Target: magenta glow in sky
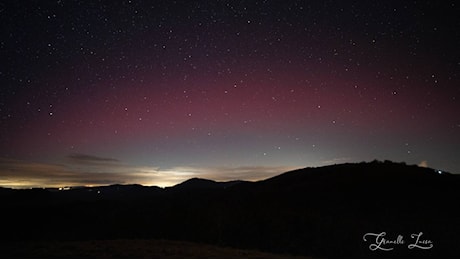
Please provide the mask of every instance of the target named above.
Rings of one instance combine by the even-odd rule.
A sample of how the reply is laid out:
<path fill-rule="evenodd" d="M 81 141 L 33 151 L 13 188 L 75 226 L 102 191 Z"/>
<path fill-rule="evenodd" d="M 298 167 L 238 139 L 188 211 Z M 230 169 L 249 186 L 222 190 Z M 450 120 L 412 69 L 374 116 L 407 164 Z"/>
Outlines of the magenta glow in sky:
<path fill-rule="evenodd" d="M 460 169 L 457 156 L 460 151 L 459 84 L 460 63 L 458 7 L 455 2 L 432 3 L 426 2 L 345 3 L 290 1 L 280 3 L 269 1 L 200 3 L 191 1 L 161 2 L 128 1 L 91 3 L 55 1 L 27 4 L 8 3 L 0 6 L 2 30 L 0 80 L 0 186 L 30 187 L 34 186 L 97 185 L 120 183 L 139 183 L 149 185 L 171 185 L 191 177 L 209 177 L 217 180 L 244 179 L 253 180 L 275 175 L 294 168 L 338 163 L 386 159 L 424 165 L 457 173 Z"/>

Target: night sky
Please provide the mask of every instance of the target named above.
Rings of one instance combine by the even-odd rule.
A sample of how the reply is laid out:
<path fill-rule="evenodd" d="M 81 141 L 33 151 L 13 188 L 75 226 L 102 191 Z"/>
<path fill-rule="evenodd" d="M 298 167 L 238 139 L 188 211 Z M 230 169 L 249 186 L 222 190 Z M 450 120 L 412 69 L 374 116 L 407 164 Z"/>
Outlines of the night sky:
<path fill-rule="evenodd" d="M 376 159 L 417 164 L 460 174 L 460 4 L 455 1 L 133 1 L 2 1 L 0 8 L 0 187 L 49 187 L 138 183 L 145 185 L 169 186 L 193 177 L 200 177 L 223 181 L 236 179 L 257 180 L 273 176 L 291 169 L 348 162 L 370 161 Z"/>

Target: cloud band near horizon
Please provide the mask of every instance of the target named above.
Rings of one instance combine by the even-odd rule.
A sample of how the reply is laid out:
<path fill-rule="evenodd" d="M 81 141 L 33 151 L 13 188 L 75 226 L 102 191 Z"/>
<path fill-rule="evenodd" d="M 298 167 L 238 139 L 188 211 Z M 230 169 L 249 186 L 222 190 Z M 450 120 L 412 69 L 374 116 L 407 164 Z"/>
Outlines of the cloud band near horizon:
<path fill-rule="evenodd" d="M 74 186 L 101 186 L 115 184 L 139 184 L 147 186 L 153 186 L 166 187 L 174 185 L 195 177 L 221 181 L 240 180 L 255 181 L 268 178 L 299 167 L 277 166 L 266 167 L 262 166 L 220 167 L 190 167 L 184 166 L 180 167 L 162 168 L 151 166 L 135 166 L 122 163 L 120 160 L 84 154 L 72 154 L 67 156 L 65 162 L 61 164 L 56 164 L 24 161 L 12 159 L 0 158 L 0 187 L 15 188 L 36 188 L 45 187 L 50 188 Z"/>

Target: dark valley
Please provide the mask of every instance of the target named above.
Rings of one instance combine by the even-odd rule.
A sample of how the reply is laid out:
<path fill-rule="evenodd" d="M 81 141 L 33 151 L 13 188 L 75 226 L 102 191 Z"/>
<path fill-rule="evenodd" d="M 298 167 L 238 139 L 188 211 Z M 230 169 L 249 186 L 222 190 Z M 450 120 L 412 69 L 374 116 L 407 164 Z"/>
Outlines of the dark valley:
<path fill-rule="evenodd" d="M 262 257 L 267 258 L 298 257 L 329 258 L 407 258 L 448 258 L 460 256 L 458 247 L 460 230 L 458 209 L 460 176 L 432 169 L 398 163 L 374 161 L 370 163 L 353 163 L 295 170 L 258 182 L 237 181 L 219 182 L 195 178 L 172 187 L 164 188 L 135 185 L 116 185 L 101 187 L 83 187 L 66 190 L 48 189 L 15 190 L 0 188 L 0 201 L 2 205 L 2 228 L 0 246 L 0 256 L 4 258 L 39 257 L 186 257 L 245 258 Z M 194 248 L 189 245 L 202 245 L 179 254 L 171 254 L 161 250 L 173 244 L 175 248 Z M 203 246 L 227 249 L 211 255 L 197 253 Z M 104 254 L 85 253 L 88 243 L 97 246 Z M 250 250 L 237 254 L 231 250 Z M 105 243 L 116 243 L 111 248 Z"/>

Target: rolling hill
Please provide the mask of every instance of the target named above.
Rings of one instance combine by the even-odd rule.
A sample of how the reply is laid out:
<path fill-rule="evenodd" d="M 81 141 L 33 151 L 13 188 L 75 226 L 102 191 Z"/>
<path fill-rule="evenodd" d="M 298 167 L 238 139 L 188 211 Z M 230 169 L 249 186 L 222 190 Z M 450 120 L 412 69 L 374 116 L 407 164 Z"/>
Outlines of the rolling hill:
<path fill-rule="evenodd" d="M 374 161 L 370 163 L 343 164 L 295 170 L 258 182 L 235 181 L 231 182 L 219 182 L 195 178 L 170 188 L 146 187 L 138 185 L 115 185 L 103 187 L 82 188 L 59 191 L 43 189 L 23 190 L 0 189 L 0 200 L 3 204 L 2 219 L 5 224 L 1 234 L 0 256 L 21 257 L 21 253 L 7 254 L 26 241 L 44 243 L 56 241 L 68 241 L 74 243 L 87 241 L 128 240 L 153 240 L 186 241 L 229 248 L 250 249 L 282 255 L 306 257 L 372 258 L 414 257 L 421 258 L 432 257 L 447 258 L 460 256 L 460 251 L 457 246 L 460 240 L 457 236 L 460 230 L 458 209 L 460 179 L 457 175 L 400 163 Z M 414 234 L 431 249 L 409 248 L 415 241 Z M 392 250 L 370 249 L 379 241 Z M 386 235 L 379 237 L 365 234 L 382 234 Z"/>

